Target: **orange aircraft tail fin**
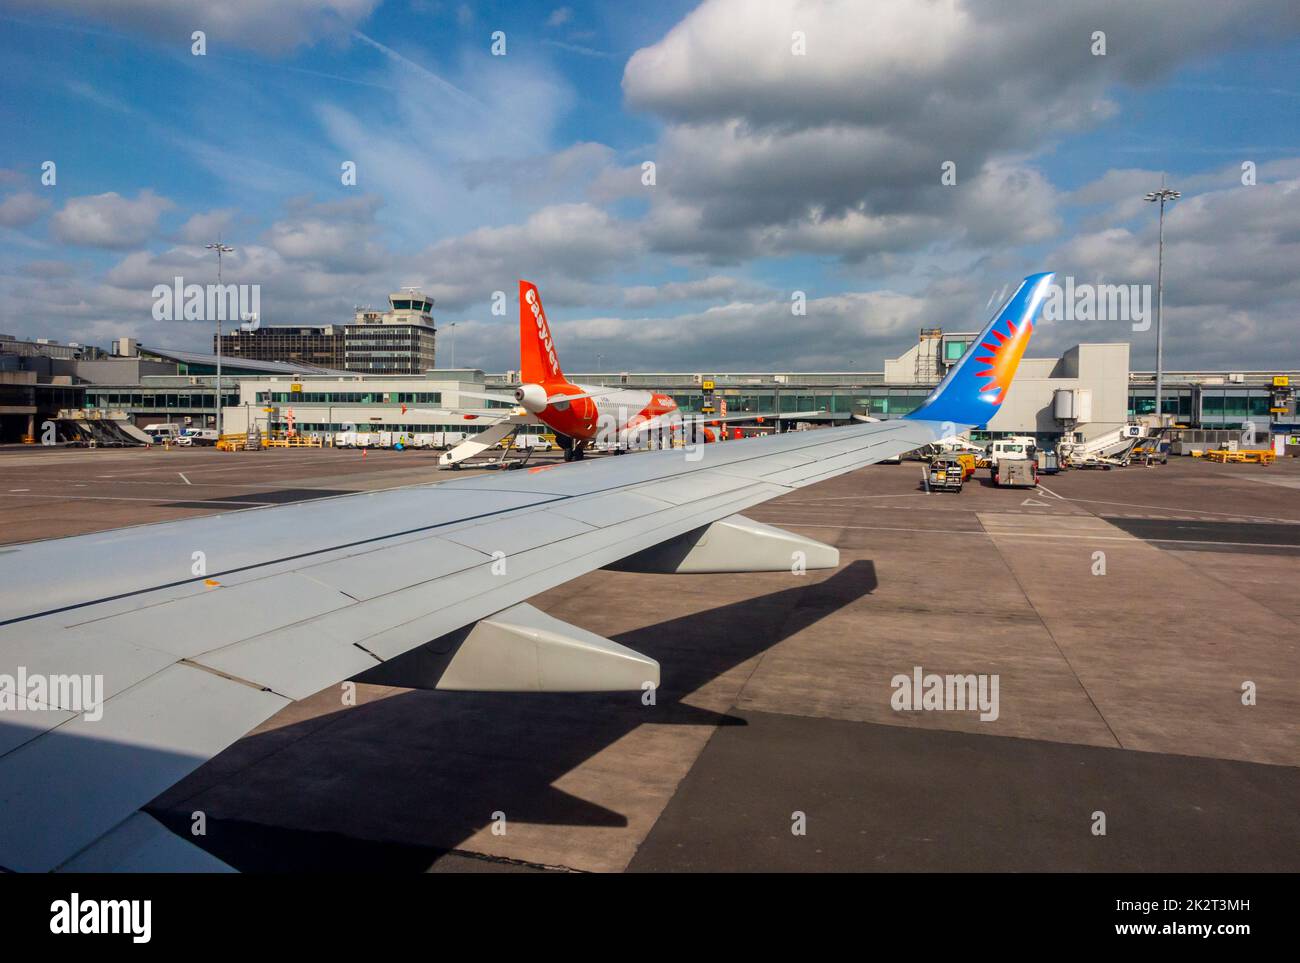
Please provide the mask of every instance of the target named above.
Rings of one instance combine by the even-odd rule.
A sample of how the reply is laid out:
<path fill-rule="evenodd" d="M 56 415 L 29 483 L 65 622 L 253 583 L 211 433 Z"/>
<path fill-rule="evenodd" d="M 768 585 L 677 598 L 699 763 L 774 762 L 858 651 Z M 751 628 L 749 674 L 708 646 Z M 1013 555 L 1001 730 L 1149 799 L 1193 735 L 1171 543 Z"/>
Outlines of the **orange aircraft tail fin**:
<path fill-rule="evenodd" d="M 533 383 L 548 386 L 567 382 L 560 367 L 553 339 L 537 287 L 531 281 L 519 280 L 521 380 L 524 384 Z"/>

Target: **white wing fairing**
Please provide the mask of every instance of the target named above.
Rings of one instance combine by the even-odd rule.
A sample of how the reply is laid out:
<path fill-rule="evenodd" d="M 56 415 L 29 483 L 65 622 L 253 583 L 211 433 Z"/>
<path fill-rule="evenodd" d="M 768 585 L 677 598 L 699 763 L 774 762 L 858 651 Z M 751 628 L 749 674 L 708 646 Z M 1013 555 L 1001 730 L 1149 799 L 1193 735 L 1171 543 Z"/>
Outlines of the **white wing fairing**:
<path fill-rule="evenodd" d="M 138 808 L 289 703 L 384 665 L 432 643 L 446 649 L 435 683 L 443 687 L 538 691 L 638 688 L 658 677 L 652 660 L 519 604 L 561 583 L 700 530 L 783 493 L 925 445 L 952 426 L 902 420 L 675 450 L 328 499 L 0 548 L 0 673 L 95 674 L 103 676 L 103 719 L 90 722 L 71 705 L 43 711 L 0 712 L 0 866 L 14 870 L 163 866 L 185 863 L 138 814 Z M 716 530 L 718 539 L 756 537 L 779 554 L 799 545 L 735 522 Z M 130 852 L 134 840 L 158 857 L 153 863 Z M 677 571 L 710 570 L 706 554 Z M 697 536 L 679 555 L 688 560 Z"/>

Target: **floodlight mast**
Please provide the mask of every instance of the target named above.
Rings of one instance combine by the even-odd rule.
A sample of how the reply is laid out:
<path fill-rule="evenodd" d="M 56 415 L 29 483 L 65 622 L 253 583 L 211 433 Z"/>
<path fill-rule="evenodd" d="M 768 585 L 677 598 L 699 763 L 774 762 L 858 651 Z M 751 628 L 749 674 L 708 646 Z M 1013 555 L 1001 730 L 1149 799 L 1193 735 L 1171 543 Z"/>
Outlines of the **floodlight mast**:
<path fill-rule="evenodd" d="M 1147 202 L 1159 202 L 1159 217 L 1157 283 L 1156 334 L 1156 364 L 1155 413 L 1158 419 L 1161 415 L 1163 408 L 1163 334 L 1162 326 L 1163 288 L 1162 270 L 1163 266 L 1163 216 L 1166 202 L 1181 198 L 1181 192 L 1164 187 L 1164 176 L 1160 190 L 1147 193 L 1144 198 Z"/>
<path fill-rule="evenodd" d="M 220 313 L 218 309 L 216 321 L 216 403 L 215 422 L 217 439 L 220 440 L 222 433 L 222 350 L 221 339 L 222 335 Z M 216 250 L 218 258 L 218 288 L 222 288 L 222 258 L 225 253 L 233 253 L 233 247 L 223 244 L 219 238 L 217 242 L 207 244 L 205 249 Z M 219 303 L 227 303 L 224 294 Z"/>

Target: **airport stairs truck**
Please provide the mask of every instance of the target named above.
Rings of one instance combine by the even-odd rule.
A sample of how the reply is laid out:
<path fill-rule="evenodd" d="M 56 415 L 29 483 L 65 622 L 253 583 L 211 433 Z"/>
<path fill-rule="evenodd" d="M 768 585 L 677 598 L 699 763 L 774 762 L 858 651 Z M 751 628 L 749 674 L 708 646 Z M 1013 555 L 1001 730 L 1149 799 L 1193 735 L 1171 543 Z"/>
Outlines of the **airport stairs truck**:
<path fill-rule="evenodd" d="M 154 439 L 135 425 L 125 413 L 113 411 L 90 411 L 78 409 L 61 409 L 55 418 L 59 435 L 69 442 L 75 444 L 111 447 L 126 447 L 154 444 Z"/>
<path fill-rule="evenodd" d="M 1108 468 L 1128 465 L 1133 449 L 1147 437 L 1146 428 L 1137 424 L 1126 424 L 1086 441 L 1074 441 L 1080 433 L 1072 431 L 1058 443 L 1057 450 L 1061 464 L 1071 468 Z"/>
<path fill-rule="evenodd" d="M 1107 469 L 1128 464 L 1134 450 L 1149 434 L 1142 424 L 1124 424 L 1086 440 L 1081 429 L 1085 425 L 1092 423 L 1092 390 L 1085 388 L 1062 388 L 1055 390 L 1053 398 L 1053 417 L 1063 428 L 1062 438 L 1055 447 L 1059 465 L 1064 468 L 1096 468 Z"/>

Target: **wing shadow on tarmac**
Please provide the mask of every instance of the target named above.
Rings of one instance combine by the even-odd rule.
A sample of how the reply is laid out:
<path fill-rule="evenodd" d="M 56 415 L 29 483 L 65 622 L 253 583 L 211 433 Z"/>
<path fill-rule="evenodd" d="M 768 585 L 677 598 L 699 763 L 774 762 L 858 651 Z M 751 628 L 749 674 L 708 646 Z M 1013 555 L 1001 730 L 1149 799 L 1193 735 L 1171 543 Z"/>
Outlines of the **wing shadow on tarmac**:
<path fill-rule="evenodd" d="M 503 812 L 508 823 L 621 828 L 629 824 L 622 814 L 558 789 L 552 783 L 647 722 L 678 726 L 744 725 L 739 719 L 686 704 L 682 700 L 721 675 L 875 590 L 878 580 L 873 562 L 856 560 L 820 581 L 806 575 L 793 587 L 621 634 L 616 640 L 659 660 L 663 669 L 656 707 L 643 706 L 640 693 L 541 695 L 409 691 L 244 738 L 153 801 L 146 810 L 183 837 L 242 871 L 422 871 L 491 822 L 493 812 Z M 207 813 L 207 836 L 195 838 L 189 832 L 195 811 Z M 643 576 L 652 591 L 687 576 Z"/>

